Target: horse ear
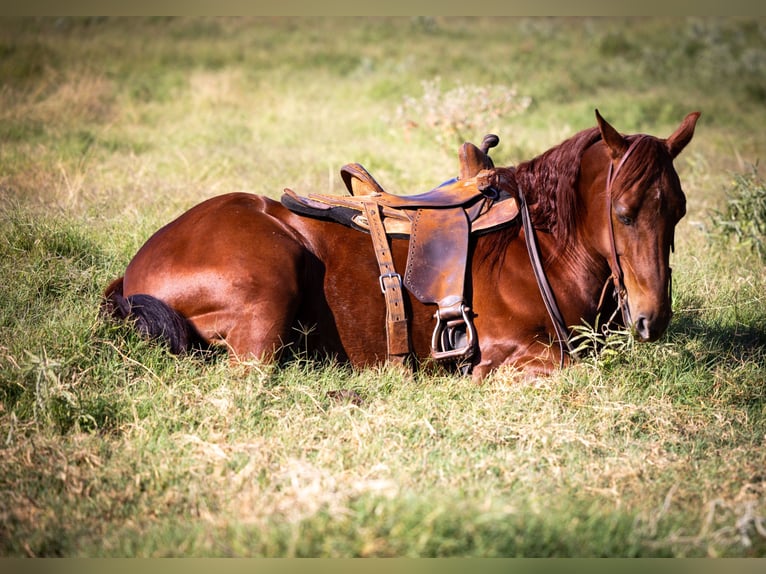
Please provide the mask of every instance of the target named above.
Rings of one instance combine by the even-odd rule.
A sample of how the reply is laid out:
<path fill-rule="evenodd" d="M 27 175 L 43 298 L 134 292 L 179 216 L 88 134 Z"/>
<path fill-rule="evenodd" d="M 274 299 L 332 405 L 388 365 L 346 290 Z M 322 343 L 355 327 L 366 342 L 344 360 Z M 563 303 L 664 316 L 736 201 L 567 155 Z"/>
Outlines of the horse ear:
<path fill-rule="evenodd" d="M 691 140 L 695 129 L 696 123 L 701 114 L 698 112 L 693 112 L 688 114 L 676 131 L 665 141 L 671 158 L 675 159 Z"/>
<path fill-rule="evenodd" d="M 603 140 L 609 149 L 613 160 L 620 158 L 627 151 L 628 143 L 626 139 L 602 117 L 596 108 L 595 112 L 598 125 Z"/>

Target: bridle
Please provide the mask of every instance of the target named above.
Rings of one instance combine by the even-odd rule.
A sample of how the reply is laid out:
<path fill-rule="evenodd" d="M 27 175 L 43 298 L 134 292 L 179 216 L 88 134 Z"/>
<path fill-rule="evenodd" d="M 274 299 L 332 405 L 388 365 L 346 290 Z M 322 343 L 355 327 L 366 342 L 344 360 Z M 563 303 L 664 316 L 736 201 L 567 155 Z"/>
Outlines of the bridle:
<path fill-rule="evenodd" d="M 610 254 L 609 261 L 611 275 L 607 280 L 604 291 L 611 279 L 615 295 L 623 320 L 623 324 L 627 329 L 631 324 L 631 317 L 629 308 L 627 291 L 624 282 L 624 275 L 617 252 L 615 239 L 614 222 L 612 215 L 613 208 L 612 195 L 612 186 L 621 169 L 638 144 L 650 136 L 640 135 L 632 142 L 616 166 L 610 161 L 606 182 L 606 205 L 608 222 Z M 602 299 L 599 303 L 599 309 L 603 302 L 603 291 Z"/>
<path fill-rule="evenodd" d="M 539 290 L 556 333 L 560 351 L 560 367 L 563 368 L 565 354 L 564 350 L 565 346 L 570 355 L 577 356 L 570 342 L 567 327 L 557 303 L 544 269 L 537 241 L 536 234 L 522 187 L 518 186 L 519 203 L 528 254 Z"/>

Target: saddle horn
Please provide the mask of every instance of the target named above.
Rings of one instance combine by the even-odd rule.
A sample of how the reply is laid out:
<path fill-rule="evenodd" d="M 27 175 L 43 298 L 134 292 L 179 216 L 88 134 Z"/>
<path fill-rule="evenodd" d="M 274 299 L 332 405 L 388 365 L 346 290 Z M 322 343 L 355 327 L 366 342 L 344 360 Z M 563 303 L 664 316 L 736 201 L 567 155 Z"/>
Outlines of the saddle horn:
<path fill-rule="evenodd" d="M 482 141 L 481 150 L 484 154 L 488 154 L 489 149 L 496 147 L 499 143 L 499 136 L 492 134 L 488 134 L 484 136 Z"/>
<path fill-rule="evenodd" d="M 496 146 L 499 142 L 499 137 L 494 134 L 488 134 L 484 136 L 480 149 L 472 143 L 467 142 L 463 144 L 459 151 L 460 169 L 460 179 L 465 180 L 474 177 L 481 171 L 485 169 L 494 169 L 494 163 L 488 154 L 489 149 Z"/>

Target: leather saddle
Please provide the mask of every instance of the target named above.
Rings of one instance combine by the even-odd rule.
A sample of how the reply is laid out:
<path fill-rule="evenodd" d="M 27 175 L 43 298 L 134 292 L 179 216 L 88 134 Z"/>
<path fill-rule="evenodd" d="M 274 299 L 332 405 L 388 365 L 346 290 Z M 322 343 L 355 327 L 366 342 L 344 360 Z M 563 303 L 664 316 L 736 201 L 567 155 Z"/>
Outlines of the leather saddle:
<path fill-rule="evenodd" d="M 283 205 L 297 214 L 335 221 L 370 234 L 380 270 L 379 283 L 386 301 L 388 358 L 402 363 L 411 352 L 408 325 L 402 291 L 404 285 L 420 302 L 437 305 L 435 326 L 431 341 L 431 356 L 437 360 L 467 361 L 474 353 L 476 340 L 471 311 L 465 300 L 465 281 L 468 262 L 470 236 L 492 231 L 515 223 L 519 214 L 518 196 L 512 169 L 504 168 L 496 169 L 487 151 L 498 143 L 499 137 L 490 134 L 484 138 L 481 149 L 466 141 L 459 150 L 460 175 L 425 193 L 407 196 L 387 193 L 361 164 L 348 164 L 341 169 L 341 176 L 351 195 L 311 194 L 305 198 L 286 188 L 281 200 Z M 395 270 L 389 244 L 389 237 L 409 238 L 408 256 L 404 278 Z"/>

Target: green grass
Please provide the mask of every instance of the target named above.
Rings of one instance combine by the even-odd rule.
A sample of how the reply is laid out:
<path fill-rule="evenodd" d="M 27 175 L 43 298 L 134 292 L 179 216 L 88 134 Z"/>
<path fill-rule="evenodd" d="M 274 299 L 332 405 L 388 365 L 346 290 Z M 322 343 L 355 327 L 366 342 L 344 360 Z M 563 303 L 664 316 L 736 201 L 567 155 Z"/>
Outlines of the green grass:
<path fill-rule="evenodd" d="M 766 556 L 766 311 L 766 273 L 757 246 L 764 239 L 758 207 L 764 184 L 752 168 L 766 151 L 766 107 L 766 24 L 754 19 L 82 19 L 0 19 L 0 556 L 464 556 Z M 547 378 L 525 381 L 499 370 L 481 385 L 442 373 L 405 374 L 390 368 L 359 370 L 298 359 L 282 368 L 230 367 L 224 355 L 176 357 L 97 316 L 101 291 L 155 229 L 206 197 L 239 189 L 277 197 L 286 185 L 299 191 L 342 191 L 338 170 L 344 163 L 362 162 L 388 190 L 420 192 L 456 174 L 459 137 L 478 142 L 487 131 L 501 135 L 495 163 L 507 164 L 530 158 L 594 122 L 594 107 L 621 131 L 667 135 L 693 109 L 703 112 L 694 140 L 675 163 L 690 201 L 673 256 L 675 316 L 663 340 L 642 346 L 619 334 L 575 366 Z M 530 104 L 510 114 L 505 97 L 512 93 Z M 410 121 L 436 106 L 440 121 Z"/>

